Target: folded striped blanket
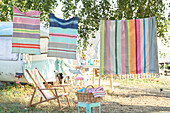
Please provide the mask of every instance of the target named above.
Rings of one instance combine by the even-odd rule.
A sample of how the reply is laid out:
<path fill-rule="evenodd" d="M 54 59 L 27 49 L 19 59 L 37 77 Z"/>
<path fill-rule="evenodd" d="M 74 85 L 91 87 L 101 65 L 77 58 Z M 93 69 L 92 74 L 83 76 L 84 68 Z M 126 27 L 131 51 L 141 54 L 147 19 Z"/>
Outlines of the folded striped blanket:
<path fill-rule="evenodd" d="M 74 17 L 68 20 L 65 20 L 57 18 L 54 14 L 49 14 L 50 25 L 49 28 L 49 37 L 48 52 L 48 56 L 51 57 L 58 57 L 70 59 L 76 59 L 76 53 L 77 35 L 78 21 L 78 17 Z"/>
<path fill-rule="evenodd" d="M 13 7 L 13 30 L 12 47 L 12 52 L 14 53 L 18 53 L 35 54 L 40 54 L 40 13 L 41 12 L 37 11 L 21 12 L 20 10 L 15 7 Z"/>
<path fill-rule="evenodd" d="M 99 86 L 101 87 L 93 88 L 88 88 L 86 92 L 92 92 L 92 93 L 95 98 L 98 97 L 104 97 L 105 95 L 103 87 Z M 82 91 L 85 92 L 85 90 Z"/>

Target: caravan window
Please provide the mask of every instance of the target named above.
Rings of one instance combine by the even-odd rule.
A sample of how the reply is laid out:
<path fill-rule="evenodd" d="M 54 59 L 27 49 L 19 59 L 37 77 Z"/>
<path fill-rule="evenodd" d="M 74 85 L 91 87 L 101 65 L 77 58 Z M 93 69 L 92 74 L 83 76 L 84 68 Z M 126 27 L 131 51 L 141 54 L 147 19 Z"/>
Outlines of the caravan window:
<path fill-rule="evenodd" d="M 47 54 L 48 52 L 48 37 L 42 37 L 41 35 L 40 40 L 40 44 L 41 54 Z"/>
<path fill-rule="evenodd" d="M 11 22 L 0 22 L 0 60 L 17 60 L 19 56 L 18 54 L 12 54 L 12 41 L 13 27 L 13 23 Z"/>
<path fill-rule="evenodd" d="M 47 54 L 48 52 L 48 46 L 49 32 L 49 27 L 47 27 L 43 22 L 41 23 L 40 24 L 40 44 L 41 54 Z"/>
<path fill-rule="evenodd" d="M 12 39 L 11 38 L 13 37 L 0 37 L 0 60 L 13 60 L 11 61 L 16 60 L 18 60 L 19 55 L 17 54 L 12 54 Z"/>

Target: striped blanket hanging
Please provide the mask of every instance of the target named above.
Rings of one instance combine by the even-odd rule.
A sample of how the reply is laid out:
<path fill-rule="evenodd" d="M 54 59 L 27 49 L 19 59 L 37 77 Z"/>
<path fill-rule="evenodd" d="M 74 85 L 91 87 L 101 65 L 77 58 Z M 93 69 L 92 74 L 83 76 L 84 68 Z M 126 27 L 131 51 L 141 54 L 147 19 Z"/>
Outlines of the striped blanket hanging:
<path fill-rule="evenodd" d="M 151 73 L 158 73 L 159 69 L 158 68 L 158 58 L 157 43 L 156 24 L 155 17 L 150 17 L 152 18 L 147 18 L 132 20 L 111 20 L 101 21 L 100 36 L 100 73 L 101 75 L 108 74 L 130 74 Z"/>
<path fill-rule="evenodd" d="M 18 53 L 35 54 L 40 54 L 40 13 L 41 12 L 37 11 L 21 12 L 20 10 L 15 7 L 13 7 L 13 30 L 12 47 L 12 52 L 14 53 Z"/>
<path fill-rule="evenodd" d="M 49 16 L 50 21 L 49 34 L 48 54 L 49 57 L 58 57 L 70 59 L 76 59 L 76 53 L 77 35 L 78 21 L 78 17 L 74 17 L 68 20 L 58 19 L 60 18 L 55 17 L 55 15 L 50 13 Z"/>

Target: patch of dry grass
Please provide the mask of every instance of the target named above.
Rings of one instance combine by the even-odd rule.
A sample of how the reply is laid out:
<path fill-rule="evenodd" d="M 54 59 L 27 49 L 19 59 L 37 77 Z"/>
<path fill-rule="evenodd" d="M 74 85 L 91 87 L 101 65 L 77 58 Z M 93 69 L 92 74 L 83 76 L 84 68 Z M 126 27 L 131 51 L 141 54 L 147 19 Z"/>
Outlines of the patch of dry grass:
<path fill-rule="evenodd" d="M 114 87 L 114 91 L 111 91 L 109 85 L 103 85 L 106 94 L 105 97 L 101 103 L 102 109 L 102 113 L 126 113 L 149 112 L 147 113 L 153 112 L 170 111 L 170 80 L 166 78 L 166 81 L 161 78 L 160 79 L 140 80 L 134 80 L 134 79 L 126 81 L 127 80 L 113 80 L 114 83 L 120 83 L 120 86 Z M 26 85 L 24 89 L 24 87 L 20 88 L 17 86 L 7 85 L 9 86 L 1 86 L 0 95 L 0 112 L 3 113 L 16 113 L 21 112 L 26 113 L 24 112 L 33 113 L 63 113 L 77 113 L 77 100 L 76 96 L 72 87 L 68 87 L 66 90 L 70 92 L 69 97 L 70 102 L 72 107 L 64 109 L 64 111 L 60 111 L 59 106 L 58 108 L 57 100 L 46 102 L 42 104 L 37 105 L 37 106 L 25 109 L 20 108 L 28 104 L 31 98 L 33 91 L 33 87 Z M 67 105 L 66 100 L 64 97 L 61 100 L 62 105 L 65 106 Z M 39 96 L 37 92 L 35 97 L 34 102 L 39 101 Z M 105 78 L 102 82 L 103 83 L 107 81 L 109 83 L 109 79 Z M 98 108 L 94 109 L 94 113 L 98 113 Z M 81 112 L 85 112 L 85 109 L 81 108 Z M 164 91 L 160 92 L 160 88 L 164 89 L 162 90 Z"/>

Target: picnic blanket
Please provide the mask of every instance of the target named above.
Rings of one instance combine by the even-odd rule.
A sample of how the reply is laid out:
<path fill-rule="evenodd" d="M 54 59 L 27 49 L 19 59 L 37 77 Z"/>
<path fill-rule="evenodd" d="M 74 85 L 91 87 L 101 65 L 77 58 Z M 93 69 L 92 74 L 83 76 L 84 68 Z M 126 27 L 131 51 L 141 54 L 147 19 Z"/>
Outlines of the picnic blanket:
<path fill-rule="evenodd" d="M 49 30 L 49 35 L 48 52 L 48 57 L 57 57 L 71 59 L 76 59 L 76 53 L 77 35 L 78 21 L 78 17 L 75 17 L 71 18 L 68 20 L 58 19 L 60 18 L 55 17 L 55 15 L 50 13 L 49 16 L 50 23 Z"/>
<path fill-rule="evenodd" d="M 40 13 L 41 12 L 37 11 L 21 12 L 20 10 L 15 7 L 13 7 L 13 30 L 12 47 L 12 52 L 14 53 L 18 53 L 35 54 L 40 54 Z"/>
<path fill-rule="evenodd" d="M 157 73 L 159 72 L 158 63 L 158 58 L 157 41 L 156 24 L 155 17 L 150 17 L 152 18 L 147 18 L 132 20 L 105 20 L 101 21 L 101 25 L 100 32 L 101 33 L 100 38 L 100 75 L 111 74 L 130 74 L 151 73 Z"/>

